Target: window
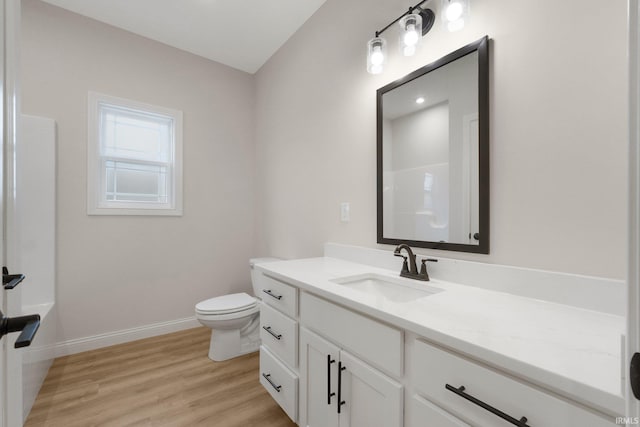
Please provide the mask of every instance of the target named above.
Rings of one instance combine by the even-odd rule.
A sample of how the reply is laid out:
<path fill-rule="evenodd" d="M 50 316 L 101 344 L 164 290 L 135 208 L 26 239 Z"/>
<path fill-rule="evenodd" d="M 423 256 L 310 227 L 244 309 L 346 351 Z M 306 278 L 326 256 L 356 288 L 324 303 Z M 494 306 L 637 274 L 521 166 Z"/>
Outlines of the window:
<path fill-rule="evenodd" d="M 89 92 L 88 213 L 92 215 L 182 215 L 182 112 Z"/>

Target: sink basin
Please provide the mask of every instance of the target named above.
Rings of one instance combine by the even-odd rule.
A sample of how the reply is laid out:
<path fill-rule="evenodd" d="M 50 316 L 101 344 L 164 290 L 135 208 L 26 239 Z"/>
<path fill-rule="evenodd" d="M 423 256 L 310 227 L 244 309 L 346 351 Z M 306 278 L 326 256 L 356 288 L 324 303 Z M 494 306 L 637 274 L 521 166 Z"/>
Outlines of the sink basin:
<path fill-rule="evenodd" d="M 376 274 L 363 274 L 361 275 L 339 278 L 330 281 L 370 295 L 378 296 L 393 302 L 409 302 L 441 292 L 442 290 L 425 284 L 425 282 L 418 282 L 409 284 L 408 279 L 397 279 Z"/>

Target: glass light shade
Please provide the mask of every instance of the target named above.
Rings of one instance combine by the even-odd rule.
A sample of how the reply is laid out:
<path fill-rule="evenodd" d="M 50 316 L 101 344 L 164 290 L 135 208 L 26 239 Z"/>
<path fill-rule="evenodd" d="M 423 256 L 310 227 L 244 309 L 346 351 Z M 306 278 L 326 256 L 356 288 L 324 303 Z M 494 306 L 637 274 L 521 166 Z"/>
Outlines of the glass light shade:
<path fill-rule="evenodd" d="M 367 67 L 367 71 L 371 74 L 379 74 L 383 71 L 383 67 L 386 60 L 386 42 L 383 38 L 375 37 L 368 42 Z"/>
<path fill-rule="evenodd" d="M 422 37 L 422 17 L 417 14 L 408 14 L 402 18 L 399 22 L 401 28 L 400 39 L 400 47 L 404 56 L 411 56 L 416 52 L 416 48 Z"/>
<path fill-rule="evenodd" d="M 460 30 L 463 28 L 468 20 L 470 7 L 469 4 L 469 0 L 442 0 L 441 18 L 444 26 L 448 31 L 452 32 Z"/>

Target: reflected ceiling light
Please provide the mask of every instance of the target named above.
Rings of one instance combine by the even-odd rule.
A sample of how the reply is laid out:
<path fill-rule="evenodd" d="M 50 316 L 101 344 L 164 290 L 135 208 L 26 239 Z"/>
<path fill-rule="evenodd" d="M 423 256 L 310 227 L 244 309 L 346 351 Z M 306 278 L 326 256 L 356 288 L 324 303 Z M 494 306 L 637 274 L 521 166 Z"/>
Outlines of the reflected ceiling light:
<path fill-rule="evenodd" d="M 443 24 L 448 31 L 452 32 L 460 30 L 464 27 L 469 15 L 469 0 L 442 0 L 442 9 L 441 16 Z"/>
<path fill-rule="evenodd" d="M 386 60 L 386 42 L 384 38 L 380 37 L 384 32 L 398 21 L 401 28 L 400 39 L 400 50 L 404 56 L 411 56 L 415 54 L 422 37 L 430 31 L 435 21 L 435 13 L 430 9 L 423 9 L 421 6 L 431 0 L 423 0 L 414 6 L 409 7 L 407 11 L 380 30 L 375 32 L 375 37 L 368 42 L 367 67 L 367 71 L 372 74 L 378 74 L 382 72 L 384 64 Z M 454 2 L 459 1 L 468 3 L 469 0 L 449 0 Z"/>
<path fill-rule="evenodd" d="M 423 97 L 419 97 L 414 101 L 418 104 L 421 104 L 425 102 L 425 98 Z"/>

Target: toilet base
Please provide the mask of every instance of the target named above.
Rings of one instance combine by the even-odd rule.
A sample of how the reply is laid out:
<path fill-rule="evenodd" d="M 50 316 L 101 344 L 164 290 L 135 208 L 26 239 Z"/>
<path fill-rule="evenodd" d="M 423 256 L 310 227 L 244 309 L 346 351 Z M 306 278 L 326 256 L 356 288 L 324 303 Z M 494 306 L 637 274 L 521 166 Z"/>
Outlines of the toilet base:
<path fill-rule="evenodd" d="M 259 332 L 257 328 L 251 333 L 242 337 L 240 329 L 230 330 L 219 330 L 213 329 L 212 332 L 208 356 L 212 361 L 224 361 L 246 354 L 258 351 L 260 344 Z"/>

